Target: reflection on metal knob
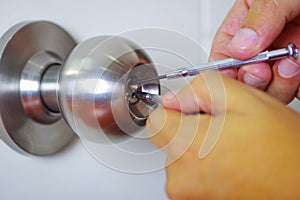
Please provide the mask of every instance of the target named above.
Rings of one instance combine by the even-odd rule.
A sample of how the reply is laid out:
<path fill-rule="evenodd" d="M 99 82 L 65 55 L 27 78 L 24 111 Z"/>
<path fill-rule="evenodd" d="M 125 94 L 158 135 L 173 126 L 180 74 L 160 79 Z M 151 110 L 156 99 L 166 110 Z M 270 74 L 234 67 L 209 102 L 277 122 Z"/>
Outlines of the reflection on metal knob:
<path fill-rule="evenodd" d="M 0 73 L 1 77 L 0 96 L 0 137 L 8 144 L 19 152 L 37 155 L 47 155 L 52 154 L 60 150 L 70 143 L 74 137 L 74 132 L 81 137 L 94 142 L 101 142 L 106 138 L 117 141 L 137 132 L 144 126 L 147 118 L 153 107 L 149 102 L 133 99 L 132 94 L 137 91 L 160 94 L 159 82 L 154 81 L 137 88 L 130 87 L 130 81 L 137 79 L 153 78 L 157 73 L 148 55 L 136 44 L 124 38 L 112 36 L 99 36 L 83 42 L 76 46 L 76 42 L 68 33 L 58 26 L 48 22 L 38 21 L 36 22 L 25 22 L 12 27 L 0 40 Z"/>

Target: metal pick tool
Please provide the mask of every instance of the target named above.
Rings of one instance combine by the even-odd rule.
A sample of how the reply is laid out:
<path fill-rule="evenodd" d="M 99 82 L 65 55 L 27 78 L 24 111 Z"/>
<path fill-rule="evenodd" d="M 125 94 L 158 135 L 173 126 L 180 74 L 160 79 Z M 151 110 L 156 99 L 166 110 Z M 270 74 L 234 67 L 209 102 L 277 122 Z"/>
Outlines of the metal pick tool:
<path fill-rule="evenodd" d="M 137 98 L 145 101 L 151 103 L 155 103 L 159 105 L 161 105 L 162 102 L 161 95 L 153 94 L 145 92 L 141 92 L 140 91 L 133 93 L 133 96 Z"/>
<path fill-rule="evenodd" d="M 135 80 L 132 84 L 140 85 L 149 82 L 156 80 L 165 79 L 171 79 L 189 76 L 194 76 L 204 71 L 209 70 L 225 69 L 226 68 L 238 67 L 249 64 L 257 63 L 274 60 L 290 57 L 294 59 L 297 59 L 299 55 L 299 51 L 294 43 L 291 43 L 285 48 L 270 51 L 266 51 L 262 52 L 255 56 L 251 58 L 246 60 L 242 60 L 231 58 L 226 59 L 207 63 L 197 67 L 183 68 L 173 71 L 171 71 L 163 75 L 158 76 L 139 80 Z"/>

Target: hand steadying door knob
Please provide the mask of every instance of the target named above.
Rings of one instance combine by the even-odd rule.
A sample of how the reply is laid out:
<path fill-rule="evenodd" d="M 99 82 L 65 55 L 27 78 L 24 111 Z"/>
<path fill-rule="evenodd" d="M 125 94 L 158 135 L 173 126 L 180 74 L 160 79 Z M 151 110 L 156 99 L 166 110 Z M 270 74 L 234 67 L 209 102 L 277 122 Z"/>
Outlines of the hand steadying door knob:
<path fill-rule="evenodd" d="M 74 136 L 74 132 L 91 141 L 100 142 L 102 137 L 117 139 L 123 135 L 136 132 L 145 125 L 146 119 L 153 106 L 152 102 L 138 101 L 132 97 L 132 93 L 137 91 L 159 94 L 160 88 L 158 81 L 153 81 L 138 88 L 132 88 L 129 82 L 139 79 L 145 79 L 157 76 L 156 71 L 148 55 L 137 45 L 125 38 L 110 36 L 101 36 L 90 39 L 77 45 L 73 38 L 61 28 L 54 24 L 42 21 L 35 22 L 25 22 L 12 27 L 0 40 L 0 74 L 1 78 L 0 95 L 0 129 L 1 138 L 12 147 L 20 152 L 38 155 L 48 155 L 57 152 L 68 144 Z"/>

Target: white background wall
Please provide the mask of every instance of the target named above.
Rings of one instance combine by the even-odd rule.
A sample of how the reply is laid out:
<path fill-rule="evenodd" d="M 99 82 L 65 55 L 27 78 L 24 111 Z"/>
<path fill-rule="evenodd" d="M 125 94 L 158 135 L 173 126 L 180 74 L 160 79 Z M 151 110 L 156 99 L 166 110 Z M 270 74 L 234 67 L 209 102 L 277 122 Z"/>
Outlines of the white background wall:
<path fill-rule="evenodd" d="M 160 27 L 172 29 L 183 33 L 198 41 L 208 50 L 210 46 L 213 35 L 226 13 L 233 3 L 233 0 L 151 0 L 147 1 L 137 0 L 87 0 L 83 1 L 67 0 L 0 0 L 0 36 L 13 25 L 21 21 L 42 19 L 54 22 L 62 26 L 80 41 L 97 35 L 114 34 L 142 27 Z M 163 170 L 147 174 L 135 175 L 118 172 L 104 166 L 91 157 L 80 142 L 77 140 L 61 153 L 48 157 L 29 157 L 18 154 L 1 141 L 0 146 L 0 200 L 42 199 L 46 200 L 61 199 L 114 199 L 128 199 L 132 200 L 145 199 L 167 199 L 164 191 L 165 175 Z"/>

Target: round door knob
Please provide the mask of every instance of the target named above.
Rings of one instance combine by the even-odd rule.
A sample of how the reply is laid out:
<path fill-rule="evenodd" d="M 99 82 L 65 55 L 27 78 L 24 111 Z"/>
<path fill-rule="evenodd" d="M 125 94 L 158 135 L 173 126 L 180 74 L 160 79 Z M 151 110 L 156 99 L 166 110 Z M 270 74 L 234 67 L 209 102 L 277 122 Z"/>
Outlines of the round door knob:
<path fill-rule="evenodd" d="M 142 129 L 149 114 L 156 105 L 136 99 L 132 95 L 135 91 L 148 92 L 159 95 L 160 91 L 159 81 L 154 81 L 138 87 L 130 84 L 132 80 L 154 77 L 157 73 L 148 55 L 136 44 L 124 38 L 113 36 L 101 36 L 89 39 L 77 45 L 74 39 L 62 28 L 52 23 L 43 21 L 21 23 L 13 27 L 4 34 L 0 40 L 0 132 L 1 138 L 14 149 L 25 154 L 44 155 L 52 154 L 60 150 L 72 141 L 75 133 L 81 137 L 94 142 L 100 142 L 104 136 L 116 141 L 121 140 Z"/>

